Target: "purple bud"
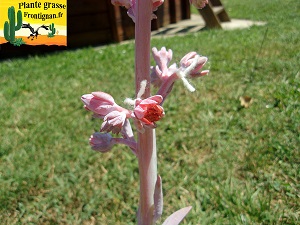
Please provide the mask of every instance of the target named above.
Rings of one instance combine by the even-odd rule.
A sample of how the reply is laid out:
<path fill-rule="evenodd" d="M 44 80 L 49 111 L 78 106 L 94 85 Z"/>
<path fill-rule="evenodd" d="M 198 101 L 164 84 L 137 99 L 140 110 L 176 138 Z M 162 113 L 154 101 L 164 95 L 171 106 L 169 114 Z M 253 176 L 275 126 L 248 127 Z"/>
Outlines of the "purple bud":
<path fill-rule="evenodd" d="M 93 150 L 98 151 L 104 153 L 110 151 L 115 143 L 113 140 L 112 136 L 108 133 L 104 133 L 96 132 L 90 137 L 89 141 L 91 146 Z"/>

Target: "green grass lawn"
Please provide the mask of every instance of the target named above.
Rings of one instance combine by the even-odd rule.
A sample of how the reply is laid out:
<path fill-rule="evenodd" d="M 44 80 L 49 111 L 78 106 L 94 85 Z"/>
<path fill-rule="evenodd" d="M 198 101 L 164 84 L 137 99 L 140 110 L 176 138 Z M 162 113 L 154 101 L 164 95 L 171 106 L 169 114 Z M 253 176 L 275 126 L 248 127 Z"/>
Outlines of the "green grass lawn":
<path fill-rule="evenodd" d="M 300 224 L 300 21 L 300 2 L 296 0 L 265 0 L 225 0 L 225 5 L 231 17 L 237 18 L 266 21 L 267 25 L 241 30 L 226 31 L 222 30 L 208 30 L 184 36 L 152 40 L 152 46 L 173 48 L 175 63 L 186 53 L 194 50 L 209 57 L 210 74 L 202 79 L 191 81 L 198 91 L 190 94 L 179 81 L 175 86 L 174 90 L 164 106 L 167 115 L 158 123 L 157 137 L 159 172 L 163 178 L 164 204 L 163 219 L 175 210 L 190 205 L 194 207 L 182 224 L 196 225 L 213 224 Z M 0 224 L 108 224 L 136 224 L 135 214 L 137 209 L 139 188 L 137 160 L 128 148 L 116 146 L 110 153 L 102 154 L 90 150 L 87 139 L 100 125 L 100 121 L 91 119 L 91 114 L 85 111 L 80 100 L 81 95 L 98 90 L 110 93 L 120 105 L 126 97 L 134 97 L 134 46 L 130 43 L 122 45 L 112 45 L 97 49 L 89 48 L 21 59 L 0 61 Z M 240 107 L 240 96 L 249 96 L 254 100 L 249 108 Z"/>

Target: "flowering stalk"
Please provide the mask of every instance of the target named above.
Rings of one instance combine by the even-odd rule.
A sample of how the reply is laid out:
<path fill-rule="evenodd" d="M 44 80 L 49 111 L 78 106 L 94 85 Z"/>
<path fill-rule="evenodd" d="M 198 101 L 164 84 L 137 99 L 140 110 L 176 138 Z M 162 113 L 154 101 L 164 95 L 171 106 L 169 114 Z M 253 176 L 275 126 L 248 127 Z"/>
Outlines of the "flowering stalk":
<path fill-rule="evenodd" d="M 138 225 L 149 225 L 154 224 L 153 218 L 154 202 L 154 192 L 157 175 L 157 159 L 155 133 L 155 129 L 145 128 L 145 133 L 138 133 L 138 159 L 140 183 L 140 195 L 138 217 Z M 143 80 L 146 80 L 146 89 L 143 97 L 146 98 L 150 96 L 150 78 L 149 74 L 150 62 L 150 46 L 151 26 L 152 4 L 152 0 L 137 0 L 136 5 L 135 39 L 135 69 L 136 91 L 137 96 L 140 89 L 140 85 Z"/>
<path fill-rule="evenodd" d="M 154 225 L 162 215 L 163 207 L 162 178 L 157 175 L 157 165 L 156 138 L 155 134 L 156 122 L 160 120 L 165 114 L 162 105 L 170 93 L 176 80 L 181 80 L 186 88 L 193 93 L 196 89 L 189 83 L 188 79 L 204 76 L 208 73 L 208 70 L 201 71 L 208 58 L 199 55 L 195 52 L 191 52 L 187 54 L 182 58 L 178 68 L 175 63 L 169 66 L 173 53 L 169 48 L 168 52 L 164 46 L 160 51 L 153 47 L 152 54 L 157 66 L 150 67 L 150 50 L 151 20 L 156 17 L 153 13 L 163 2 L 163 0 L 111 0 L 114 5 L 123 6 L 128 9 L 128 15 L 132 18 L 135 23 L 135 65 L 136 99 L 125 99 L 125 103 L 131 105 L 132 109 L 126 109 L 118 105 L 112 96 L 103 92 L 92 92 L 81 97 L 86 109 L 93 112 L 95 118 L 104 119 L 99 131 L 93 134 L 90 138 L 90 144 L 93 150 L 104 153 L 110 151 L 115 144 L 123 144 L 128 146 L 136 156 L 138 160 L 140 181 L 140 191 L 139 206 L 137 214 L 138 225 Z M 191 207 L 186 207 L 177 211 L 166 219 L 163 225 L 178 225 L 185 216 L 190 211 Z M 207 0 L 189 0 L 193 5 L 199 8 L 203 7 L 207 2 Z M 129 120 L 132 119 L 137 129 L 137 141 L 135 141 L 134 135 Z M 159 88 L 156 95 L 151 96 L 150 87 L 151 83 Z M 108 133 L 110 132 L 116 135 L 121 134 L 122 137 L 115 137 Z"/>

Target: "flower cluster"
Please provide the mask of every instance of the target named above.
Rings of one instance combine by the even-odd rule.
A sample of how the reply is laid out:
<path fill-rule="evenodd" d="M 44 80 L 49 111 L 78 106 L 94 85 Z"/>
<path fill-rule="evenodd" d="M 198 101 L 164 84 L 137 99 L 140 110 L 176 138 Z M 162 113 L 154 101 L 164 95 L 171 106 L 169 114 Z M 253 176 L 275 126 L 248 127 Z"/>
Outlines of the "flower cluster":
<path fill-rule="evenodd" d="M 151 79 L 152 85 L 159 87 L 157 94 L 161 95 L 165 99 L 172 89 L 173 85 L 176 80 L 181 79 L 186 88 L 193 93 L 196 89 L 188 82 L 187 78 L 194 78 L 203 76 L 208 74 L 209 70 L 205 70 L 201 71 L 202 67 L 207 63 L 207 57 L 201 56 L 195 52 L 191 52 L 187 54 L 181 59 L 179 68 L 176 64 L 168 65 L 172 59 L 173 54 L 171 48 L 167 51 L 165 47 L 158 51 L 155 47 L 152 50 L 153 56 L 157 66 L 152 67 Z"/>
<path fill-rule="evenodd" d="M 136 0 L 111 0 L 112 4 L 116 6 L 122 6 L 129 10 L 127 12 L 129 18 L 130 16 L 135 23 L 136 17 Z M 156 11 L 159 6 L 163 4 L 164 0 L 152 0 L 152 11 Z M 152 14 L 152 19 L 155 19 L 156 17 L 156 15 L 154 14 Z"/>
<path fill-rule="evenodd" d="M 111 3 L 116 6 L 120 6 L 124 7 L 128 10 L 127 13 L 129 17 L 131 17 L 134 22 L 135 22 L 136 18 L 136 0 L 111 0 Z M 193 5 L 197 8 L 200 9 L 204 7 L 205 7 L 206 4 L 208 4 L 208 0 L 188 0 L 191 2 L 189 3 Z M 152 11 L 156 11 L 160 5 L 164 4 L 164 0 L 152 0 Z M 152 19 L 156 19 L 157 18 L 155 14 L 152 14 Z"/>
<path fill-rule="evenodd" d="M 90 139 L 90 144 L 93 150 L 104 152 L 108 151 L 117 143 L 128 145 L 136 155 L 137 151 L 136 144 L 129 120 L 132 119 L 138 131 L 143 133 L 145 128 L 156 128 L 156 122 L 160 120 L 165 114 L 162 106 L 164 102 L 171 90 L 175 81 L 181 79 L 186 87 L 191 91 L 195 91 L 195 88 L 186 79 L 200 77 L 205 75 L 210 71 L 206 70 L 201 71 L 207 60 L 207 58 L 199 55 L 195 52 L 191 52 L 185 55 L 181 60 L 178 67 L 175 63 L 169 66 L 173 54 L 172 50 L 168 50 L 164 47 L 159 50 L 155 48 L 152 49 L 153 57 L 157 65 L 151 67 L 151 83 L 155 86 L 159 87 L 157 94 L 145 99 L 140 98 L 145 93 L 146 81 L 142 81 L 141 85 L 141 89 L 134 100 L 128 98 L 124 101 L 131 106 L 131 109 L 127 109 L 122 107 L 117 104 L 112 96 L 103 92 L 94 92 L 82 96 L 81 99 L 86 109 L 93 112 L 95 118 L 99 118 L 103 120 L 100 130 L 92 135 Z M 117 138 L 110 136 L 109 132 L 116 134 L 121 134 L 123 138 Z"/>
<path fill-rule="evenodd" d="M 155 128 L 156 126 L 155 122 L 161 119 L 164 115 L 164 111 L 161 105 L 163 99 L 162 96 L 156 95 L 143 100 L 139 98 L 132 100 L 134 106 L 133 110 L 126 109 L 116 104 L 112 96 L 103 92 L 92 92 L 94 93 L 82 95 L 81 99 L 86 109 L 93 112 L 95 118 L 103 119 L 103 122 L 101 126 L 100 131 L 93 134 L 90 139 L 90 144 L 93 150 L 104 152 L 109 151 L 115 143 L 119 143 L 127 145 L 136 153 L 136 143 L 134 139 L 132 130 L 128 119 L 132 118 L 138 126 L 140 132 L 144 132 L 144 127 Z M 108 134 L 109 131 L 115 134 L 121 133 L 122 138 L 115 138 Z M 104 132 L 106 133 L 99 133 Z"/>

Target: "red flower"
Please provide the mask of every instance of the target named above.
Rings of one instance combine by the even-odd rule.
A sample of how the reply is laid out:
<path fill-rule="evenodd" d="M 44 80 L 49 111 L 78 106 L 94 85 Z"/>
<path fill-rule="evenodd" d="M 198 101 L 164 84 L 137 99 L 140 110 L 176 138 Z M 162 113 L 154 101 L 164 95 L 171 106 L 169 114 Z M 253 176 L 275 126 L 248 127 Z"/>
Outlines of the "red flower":
<path fill-rule="evenodd" d="M 155 122 L 161 119 L 164 115 L 164 110 L 162 106 L 159 105 L 161 104 L 163 100 L 162 96 L 158 95 L 155 95 L 143 100 L 136 99 L 136 105 L 134 110 L 134 114 L 137 119 L 144 125 L 152 127 L 156 127 Z"/>

